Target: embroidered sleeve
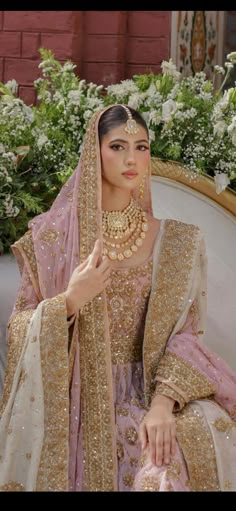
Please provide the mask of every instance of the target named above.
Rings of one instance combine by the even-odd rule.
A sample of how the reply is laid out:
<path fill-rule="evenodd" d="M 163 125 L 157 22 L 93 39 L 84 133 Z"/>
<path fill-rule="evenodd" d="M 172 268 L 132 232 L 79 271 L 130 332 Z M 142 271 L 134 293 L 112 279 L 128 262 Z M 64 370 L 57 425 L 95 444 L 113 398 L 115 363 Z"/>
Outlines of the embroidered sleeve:
<path fill-rule="evenodd" d="M 172 397 L 176 402 L 174 410 L 181 410 L 185 404 L 192 400 L 204 398 L 211 396 L 215 393 L 216 387 L 212 378 L 208 377 L 208 368 L 211 364 L 204 354 L 202 347 L 203 346 L 199 339 L 204 332 L 199 329 L 200 317 L 197 300 L 192 303 L 184 327 L 169 341 L 165 352 L 159 365 L 156 375 L 156 384 L 155 395 L 160 394 Z"/>
<path fill-rule="evenodd" d="M 180 357 L 173 353 L 167 352 L 163 357 L 159 366 L 156 378 L 157 382 L 155 394 L 159 394 L 166 395 L 176 400 L 175 410 L 179 410 L 183 408 L 185 404 L 192 400 L 205 398 L 215 394 L 215 386 L 207 377 Z"/>

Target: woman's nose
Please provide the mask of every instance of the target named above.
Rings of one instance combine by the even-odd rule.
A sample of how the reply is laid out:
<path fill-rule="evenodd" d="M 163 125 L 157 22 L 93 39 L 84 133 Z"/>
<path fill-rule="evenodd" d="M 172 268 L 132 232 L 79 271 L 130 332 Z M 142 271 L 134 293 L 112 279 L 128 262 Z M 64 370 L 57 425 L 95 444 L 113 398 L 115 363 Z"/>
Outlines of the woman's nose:
<path fill-rule="evenodd" d="M 135 163 L 135 154 L 133 150 L 129 150 L 128 154 L 126 156 L 126 162 L 129 166 L 130 165 Z"/>

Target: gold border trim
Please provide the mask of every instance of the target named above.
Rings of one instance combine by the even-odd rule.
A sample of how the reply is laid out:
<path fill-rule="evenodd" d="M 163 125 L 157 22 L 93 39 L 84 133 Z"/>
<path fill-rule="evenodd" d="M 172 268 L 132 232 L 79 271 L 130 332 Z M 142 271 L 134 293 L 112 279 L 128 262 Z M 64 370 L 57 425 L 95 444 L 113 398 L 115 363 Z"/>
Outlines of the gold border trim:
<path fill-rule="evenodd" d="M 155 157 L 152 157 L 151 162 L 152 176 L 164 177 L 182 184 L 202 194 L 211 199 L 236 217 L 236 192 L 228 188 L 219 194 L 216 193 L 214 179 L 209 176 L 201 175 L 197 175 L 186 167 L 177 162 L 170 160 L 165 161 Z"/>
<path fill-rule="evenodd" d="M 161 245 L 158 268 L 155 275 L 155 283 L 152 288 L 148 309 L 145 326 L 143 349 L 144 383 L 145 389 L 145 401 L 147 406 L 149 406 L 151 398 L 155 391 L 156 385 L 156 377 L 158 365 L 165 349 L 166 343 L 182 311 L 189 290 L 198 246 L 200 233 L 199 228 L 194 225 L 181 222 L 174 220 L 166 220 L 165 225 L 165 230 L 161 241 Z"/>

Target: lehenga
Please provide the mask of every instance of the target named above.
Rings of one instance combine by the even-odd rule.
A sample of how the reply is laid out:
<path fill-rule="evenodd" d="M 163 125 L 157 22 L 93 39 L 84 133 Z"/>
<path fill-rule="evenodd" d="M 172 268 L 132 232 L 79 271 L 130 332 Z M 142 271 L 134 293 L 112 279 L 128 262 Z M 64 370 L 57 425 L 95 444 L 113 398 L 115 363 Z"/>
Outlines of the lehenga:
<path fill-rule="evenodd" d="M 219 407 L 210 400 L 206 400 L 202 405 L 196 401 L 189 405 L 177 416 L 177 437 L 181 442 L 181 448 L 177 441 L 176 455 L 169 464 L 158 467 L 153 465 L 148 458 L 148 452 L 142 452 L 139 440 L 139 426 L 147 410 L 144 399 L 143 354 L 143 344 L 145 321 L 151 289 L 153 261 L 151 256 L 146 263 L 127 269 L 113 270 L 111 274 L 111 285 L 106 289 L 110 333 L 112 364 L 114 406 L 115 412 L 117 456 L 118 471 L 117 490 L 122 492 L 131 491 L 220 491 L 220 487 L 216 460 L 214 450 L 214 437 L 211 433 L 208 422 L 222 435 L 226 444 L 230 437 L 230 431 L 236 426 L 222 409 L 219 417 Z M 82 435 L 79 435 L 77 458 L 77 476 L 74 487 L 70 485 L 70 491 L 83 491 L 83 470 L 81 462 L 83 456 Z M 184 330 L 192 335 L 195 311 L 193 306 L 185 325 Z M 224 490 L 231 490 L 231 485 L 229 480 L 224 480 Z M 188 458 L 188 467 L 184 455 Z"/>

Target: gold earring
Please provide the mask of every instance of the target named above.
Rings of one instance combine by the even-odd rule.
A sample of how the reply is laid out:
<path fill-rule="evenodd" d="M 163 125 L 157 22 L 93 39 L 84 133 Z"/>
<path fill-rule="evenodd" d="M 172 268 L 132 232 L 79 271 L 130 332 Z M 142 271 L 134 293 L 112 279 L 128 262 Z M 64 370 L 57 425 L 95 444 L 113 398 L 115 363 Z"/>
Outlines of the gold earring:
<path fill-rule="evenodd" d="M 145 185 L 146 177 L 146 173 L 143 177 L 139 187 L 139 198 L 142 200 L 144 197 Z"/>

